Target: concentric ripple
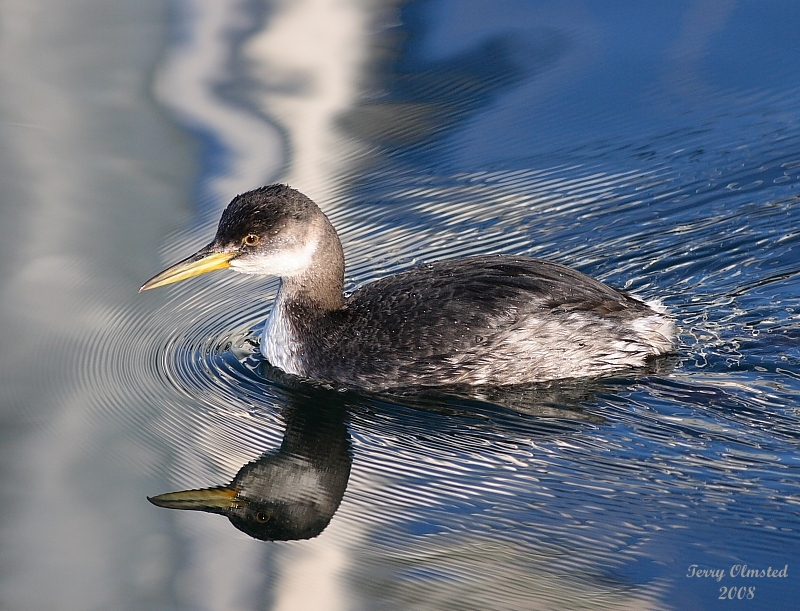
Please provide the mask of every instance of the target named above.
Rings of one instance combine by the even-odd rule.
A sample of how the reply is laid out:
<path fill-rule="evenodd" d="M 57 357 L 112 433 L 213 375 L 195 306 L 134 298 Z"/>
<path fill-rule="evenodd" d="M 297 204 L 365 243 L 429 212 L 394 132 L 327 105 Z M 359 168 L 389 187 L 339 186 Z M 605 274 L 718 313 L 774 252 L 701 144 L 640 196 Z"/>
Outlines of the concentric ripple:
<path fill-rule="evenodd" d="M 681 334 L 677 360 L 644 377 L 564 384 L 507 395 L 402 397 L 347 395 L 354 462 L 346 497 L 325 536 L 351 551 L 363 583 L 383 584 L 400 598 L 434 596 L 456 601 L 472 588 L 491 592 L 486 580 L 505 583 L 509 602 L 535 595 L 542 601 L 593 599 L 611 608 L 653 607 L 663 585 L 679 578 L 675 568 L 725 555 L 768 564 L 776 548 L 788 562 L 799 560 L 800 536 L 786 509 L 800 505 L 798 480 L 800 335 L 798 163 L 796 155 L 772 156 L 750 151 L 762 160 L 752 168 L 743 160 L 700 172 L 687 159 L 666 157 L 646 172 L 612 172 L 604 163 L 565 165 L 548 169 L 426 176 L 375 170 L 333 201 L 322 203 L 340 232 L 347 256 L 347 289 L 426 261 L 495 251 L 552 258 L 649 299 L 660 299 L 675 317 Z M 280 443 L 284 432 L 283 411 L 293 391 L 266 374 L 258 349 L 259 332 L 277 288 L 277 282 L 219 272 L 138 296 L 125 311 L 108 312 L 79 365 L 83 386 L 92 387 L 100 415 L 133 423 L 141 442 L 171 457 L 162 469 L 178 487 L 221 485 L 244 464 Z M 165 265 L 186 255 L 212 237 L 213 218 L 170 242 Z M 506 576 L 508 565 L 518 570 L 518 580 Z"/>

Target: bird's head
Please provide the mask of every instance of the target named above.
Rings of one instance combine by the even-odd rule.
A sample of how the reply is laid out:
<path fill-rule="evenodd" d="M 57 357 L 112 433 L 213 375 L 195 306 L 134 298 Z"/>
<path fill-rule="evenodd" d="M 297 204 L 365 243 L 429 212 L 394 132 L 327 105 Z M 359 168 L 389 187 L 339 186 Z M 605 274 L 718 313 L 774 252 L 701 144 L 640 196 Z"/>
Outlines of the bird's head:
<path fill-rule="evenodd" d="M 139 291 L 147 290 L 176 282 L 219 269 L 230 268 L 241 273 L 289 277 L 302 273 L 310 266 L 327 221 L 317 205 L 303 194 L 284 185 L 270 185 L 240 195 L 233 199 L 222 214 L 214 240 L 196 253 L 172 266 L 147 281 Z"/>
<path fill-rule="evenodd" d="M 265 541 L 309 539 L 321 533 L 330 521 L 332 514 L 321 510 L 316 503 L 309 501 L 303 502 L 278 499 L 271 500 L 248 498 L 247 494 L 237 487 L 231 486 L 173 492 L 147 498 L 150 502 L 158 506 L 173 509 L 201 511 L 225 515 L 236 528 L 252 537 Z"/>

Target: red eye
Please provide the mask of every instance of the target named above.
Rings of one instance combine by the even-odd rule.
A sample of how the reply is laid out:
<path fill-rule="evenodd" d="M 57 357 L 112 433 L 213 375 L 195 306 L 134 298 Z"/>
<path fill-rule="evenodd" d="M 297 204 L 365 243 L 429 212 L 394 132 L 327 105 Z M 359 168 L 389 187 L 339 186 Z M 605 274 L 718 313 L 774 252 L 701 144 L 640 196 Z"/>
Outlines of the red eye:
<path fill-rule="evenodd" d="M 255 246 L 259 241 L 259 236 L 255 234 L 249 234 L 243 239 L 242 243 L 247 246 Z"/>

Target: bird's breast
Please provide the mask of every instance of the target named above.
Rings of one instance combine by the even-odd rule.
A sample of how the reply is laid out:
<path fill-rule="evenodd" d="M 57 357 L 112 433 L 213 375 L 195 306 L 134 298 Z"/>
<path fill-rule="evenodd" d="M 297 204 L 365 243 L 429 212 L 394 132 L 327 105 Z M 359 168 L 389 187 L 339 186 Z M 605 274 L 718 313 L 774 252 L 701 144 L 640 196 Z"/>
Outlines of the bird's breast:
<path fill-rule="evenodd" d="M 304 375 L 303 358 L 303 347 L 297 336 L 297 332 L 288 316 L 279 303 L 275 303 L 272 311 L 266 321 L 262 333 L 260 350 L 265 359 L 273 366 L 281 369 L 287 373 L 295 375 Z"/>

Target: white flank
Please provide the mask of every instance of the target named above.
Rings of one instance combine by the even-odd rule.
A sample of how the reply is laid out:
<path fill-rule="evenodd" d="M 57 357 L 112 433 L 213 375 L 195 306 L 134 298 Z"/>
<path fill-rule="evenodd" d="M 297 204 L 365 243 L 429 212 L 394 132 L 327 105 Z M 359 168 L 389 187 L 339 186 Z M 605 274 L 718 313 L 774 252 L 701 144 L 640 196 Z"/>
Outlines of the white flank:
<path fill-rule="evenodd" d="M 650 353 L 655 355 L 664 354 L 670 351 L 673 347 L 676 330 L 673 321 L 669 318 L 659 313 L 641 318 L 633 321 L 632 326 L 634 330 L 639 336 L 644 344 L 650 348 Z"/>

